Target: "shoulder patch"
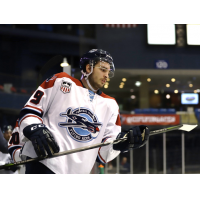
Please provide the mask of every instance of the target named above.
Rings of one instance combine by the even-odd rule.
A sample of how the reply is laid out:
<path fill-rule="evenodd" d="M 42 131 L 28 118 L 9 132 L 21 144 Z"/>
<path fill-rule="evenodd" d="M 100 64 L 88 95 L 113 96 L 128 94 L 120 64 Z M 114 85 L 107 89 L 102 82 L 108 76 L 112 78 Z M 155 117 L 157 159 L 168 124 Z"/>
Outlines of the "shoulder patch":
<path fill-rule="evenodd" d="M 62 82 L 60 88 L 60 89 L 64 94 L 69 93 L 70 93 L 71 89 L 72 83 L 68 82 L 69 81 L 62 80 Z"/>

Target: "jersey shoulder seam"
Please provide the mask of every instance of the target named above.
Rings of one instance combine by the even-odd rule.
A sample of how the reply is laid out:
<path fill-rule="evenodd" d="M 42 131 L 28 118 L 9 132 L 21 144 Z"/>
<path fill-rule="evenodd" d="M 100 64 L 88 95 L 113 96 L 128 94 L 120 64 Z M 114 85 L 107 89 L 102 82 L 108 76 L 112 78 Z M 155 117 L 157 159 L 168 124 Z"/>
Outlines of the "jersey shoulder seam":
<path fill-rule="evenodd" d="M 114 100 L 116 101 L 116 99 L 110 96 L 105 94 L 105 93 L 102 92 L 100 95 L 101 97 Z"/>
<path fill-rule="evenodd" d="M 78 86 L 79 86 L 83 87 L 81 81 L 69 75 L 65 72 L 62 72 L 54 75 L 58 77 L 58 78 L 62 78 L 65 77 L 70 79 Z"/>

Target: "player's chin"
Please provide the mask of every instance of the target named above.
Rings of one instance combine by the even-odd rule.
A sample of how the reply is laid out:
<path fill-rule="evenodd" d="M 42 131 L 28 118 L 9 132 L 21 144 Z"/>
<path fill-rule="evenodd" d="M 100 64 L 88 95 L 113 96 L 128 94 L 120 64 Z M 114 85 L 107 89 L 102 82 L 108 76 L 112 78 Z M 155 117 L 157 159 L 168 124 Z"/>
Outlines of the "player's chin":
<path fill-rule="evenodd" d="M 105 85 L 102 83 L 98 85 L 98 88 L 101 88 Z"/>

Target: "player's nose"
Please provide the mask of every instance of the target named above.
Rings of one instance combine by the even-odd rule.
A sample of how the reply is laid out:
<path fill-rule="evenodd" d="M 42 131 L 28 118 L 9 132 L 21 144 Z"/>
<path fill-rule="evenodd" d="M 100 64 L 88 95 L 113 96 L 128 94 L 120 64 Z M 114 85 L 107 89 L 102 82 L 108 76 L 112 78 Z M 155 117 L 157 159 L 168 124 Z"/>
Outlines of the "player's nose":
<path fill-rule="evenodd" d="M 107 80 L 107 79 L 109 75 L 109 73 L 107 71 L 104 75 L 105 79 Z"/>

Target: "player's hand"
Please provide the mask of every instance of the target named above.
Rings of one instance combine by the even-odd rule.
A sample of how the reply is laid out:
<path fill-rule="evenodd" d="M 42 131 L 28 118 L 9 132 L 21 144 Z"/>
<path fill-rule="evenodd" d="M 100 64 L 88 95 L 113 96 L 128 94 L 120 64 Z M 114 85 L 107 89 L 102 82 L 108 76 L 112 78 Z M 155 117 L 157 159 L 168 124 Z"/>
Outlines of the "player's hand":
<path fill-rule="evenodd" d="M 46 156 L 46 151 L 49 156 L 52 156 L 53 153 L 58 153 L 60 149 L 58 145 L 50 131 L 48 130 L 44 124 L 33 124 L 28 126 L 23 129 L 23 133 L 32 143 L 36 153 L 38 157 Z"/>
<path fill-rule="evenodd" d="M 113 149 L 116 150 L 120 150 L 122 153 L 128 151 L 130 149 L 134 149 L 139 148 L 145 145 L 148 140 L 149 136 L 149 130 L 147 126 L 142 125 L 140 126 L 136 126 L 130 129 L 127 132 L 123 132 L 119 133 L 116 139 L 123 138 L 123 137 L 127 137 L 127 140 L 123 142 L 120 142 L 116 144 L 113 144 Z"/>

